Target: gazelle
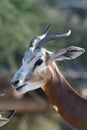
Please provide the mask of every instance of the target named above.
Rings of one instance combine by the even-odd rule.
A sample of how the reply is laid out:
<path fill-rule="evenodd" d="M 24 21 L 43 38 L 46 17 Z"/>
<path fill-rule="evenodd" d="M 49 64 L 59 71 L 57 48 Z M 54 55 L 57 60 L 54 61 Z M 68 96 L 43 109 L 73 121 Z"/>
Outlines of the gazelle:
<path fill-rule="evenodd" d="M 59 50 L 61 51 L 51 52 L 41 47 L 45 44 L 45 43 L 51 40 L 55 40 L 60 38 L 67 37 L 70 35 L 71 31 L 68 32 L 64 34 L 57 35 L 53 35 L 47 36 L 47 35 L 49 28 L 50 27 L 48 27 L 44 34 L 40 36 L 38 36 L 32 39 L 28 48 L 25 53 L 24 57 L 22 61 L 22 65 L 19 69 L 15 74 L 12 79 L 12 83 L 14 88 L 18 91 L 22 93 L 25 93 L 31 90 L 34 90 L 41 87 L 45 93 L 55 109 L 63 118 L 66 121 L 74 128 L 78 129 L 79 130 L 87 130 L 87 99 L 83 98 L 82 96 L 78 94 L 78 92 L 71 87 L 71 86 L 65 79 L 59 70 L 55 62 L 55 61 L 68 60 L 73 59 L 79 56 L 86 51 L 82 48 L 74 46 L 71 46 L 67 48 L 66 48 Z"/>
<path fill-rule="evenodd" d="M 0 112 L 0 127 L 6 124 L 7 122 L 8 124 L 8 122 L 13 115 L 14 115 L 15 111 L 16 110 L 8 110 L 6 111 Z M 0 96 L 3 96 L 4 94 L 5 93 L 0 93 Z"/>

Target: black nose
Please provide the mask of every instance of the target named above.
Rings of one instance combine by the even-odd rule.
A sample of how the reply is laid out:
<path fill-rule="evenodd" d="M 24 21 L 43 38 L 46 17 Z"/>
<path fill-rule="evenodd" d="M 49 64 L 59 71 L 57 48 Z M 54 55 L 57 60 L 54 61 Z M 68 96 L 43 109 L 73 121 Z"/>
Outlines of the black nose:
<path fill-rule="evenodd" d="M 17 80 L 11 83 L 15 86 L 19 83 L 19 80 Z"/>

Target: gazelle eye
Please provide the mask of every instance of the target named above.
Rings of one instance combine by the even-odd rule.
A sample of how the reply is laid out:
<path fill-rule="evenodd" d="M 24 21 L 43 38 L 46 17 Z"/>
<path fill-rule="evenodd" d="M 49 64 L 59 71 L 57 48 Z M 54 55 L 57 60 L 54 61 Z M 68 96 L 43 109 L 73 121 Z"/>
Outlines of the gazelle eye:
<path fill-rule="evenodd" d="M 44 60 L 40 59 L 36 61 L 35 66 L 38 66 L 42 64 L 44 62 L 42 61 Z"/>

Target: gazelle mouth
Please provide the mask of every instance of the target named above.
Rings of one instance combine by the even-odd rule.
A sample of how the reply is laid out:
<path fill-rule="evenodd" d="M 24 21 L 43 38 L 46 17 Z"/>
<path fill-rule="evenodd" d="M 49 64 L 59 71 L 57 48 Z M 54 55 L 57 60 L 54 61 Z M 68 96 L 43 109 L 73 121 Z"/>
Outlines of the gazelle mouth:
<path fill-rule="evenodd" d="M 43 82 L 25 82 L 21 84 L 20 84 L 14 88 L 15 90 L 23 94 L 29 91 L 30 91 L 40 88 L 40 87 L 45 85 L 44 84 Z"/>
<path fill-rule="evenodd" d="M 18 91 L 27 84 L 24 84 L 16 88 L 16 91 Z"/>

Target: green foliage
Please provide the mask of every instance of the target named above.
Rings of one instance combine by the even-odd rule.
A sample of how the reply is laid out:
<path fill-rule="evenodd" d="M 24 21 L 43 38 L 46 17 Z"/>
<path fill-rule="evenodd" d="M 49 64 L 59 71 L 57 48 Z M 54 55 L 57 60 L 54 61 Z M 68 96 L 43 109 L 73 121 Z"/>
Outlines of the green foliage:
<path fill-rule="evenodd" d="M 53 25 L 51 31 L 50 29 L 50 33 L 60 33 L 68 31 L 69 28 L 73 29 L 72 30 L 72 35 L 70 38 L 57 41 L 58 42 L 61 44 L 57 44 L 56 42 L 53 42 L 48 45 L 47 43 L 46 47 L 51 50 L 55 50 L 57 47 L 58 49 L 71 44 L 74 45 L 82 46 L 82 47 L 86 48 L 87 44 L 86 46 L 87 37 L 86 39 L 87 25 L 87 23 L 85 22 L 87 19 L 86 17 L 84 20 L 84 21 L 77 15 L 75 13 L 73 14 L 72 10 L 64 8 L 57 8 L 57 4 L 55 7 L 56 0 L 52 1 L 48 0 L 41 1 L 41 0 L 3 0 L 1 1 L 0 2 L 0 69 L 16 69 L 20 63 L 21 60 L 25 50 L 29 43 L 29 42 L 32 38 L 33 37 L 42 33 L 47 26 L 51 23 Z M 85 58 L 79 59 L 83 61 L 86 65 L 86 60 Z M 84 56 L 87 57 L 87 55 Z"/>

